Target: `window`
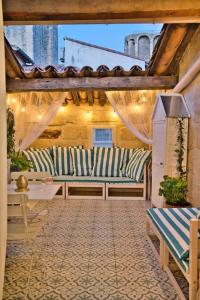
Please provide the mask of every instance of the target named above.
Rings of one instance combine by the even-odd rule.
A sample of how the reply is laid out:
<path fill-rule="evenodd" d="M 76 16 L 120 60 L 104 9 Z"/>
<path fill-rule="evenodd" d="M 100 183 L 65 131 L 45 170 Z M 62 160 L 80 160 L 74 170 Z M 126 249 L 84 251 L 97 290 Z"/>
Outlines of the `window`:
<path fill-rule="evenodd" d="M 93 146 L 102 147 L 112 147 L 113 145 L 113 133 L 111 128 L 94 128 L 93 131 Z"/>

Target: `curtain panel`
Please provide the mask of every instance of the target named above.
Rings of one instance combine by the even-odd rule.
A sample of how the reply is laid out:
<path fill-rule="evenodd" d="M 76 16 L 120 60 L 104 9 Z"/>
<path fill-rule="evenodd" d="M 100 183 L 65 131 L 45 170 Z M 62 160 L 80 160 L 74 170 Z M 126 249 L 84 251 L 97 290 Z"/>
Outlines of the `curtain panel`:
<path fill-rule="evenodd" d="M 25 149 L 29 147 L 42 133 L 48 126 L 51 122 L 60 107 L 64 101 L 65 97 L 65 92 L 54 92 L 50 93 L 44 92 L 32 92 L 30 93 L 20 93 L 16 94 L 8 95 L 8 106 L 13 110 L 15 118 L 15 145 L 16 151 Z"/>
<path fill-rule="evenodd" d="M 129 129 L 131 133 L 144 143 L 150 145 L 152 144 L 152 130 L 151 121 L 153 108 L 155 100 L 155 92 L 151 91 L 107 91 L 106 94 L 108 99 L 112 106 L 114 110 L 117 114 L 126 127 Z"/>

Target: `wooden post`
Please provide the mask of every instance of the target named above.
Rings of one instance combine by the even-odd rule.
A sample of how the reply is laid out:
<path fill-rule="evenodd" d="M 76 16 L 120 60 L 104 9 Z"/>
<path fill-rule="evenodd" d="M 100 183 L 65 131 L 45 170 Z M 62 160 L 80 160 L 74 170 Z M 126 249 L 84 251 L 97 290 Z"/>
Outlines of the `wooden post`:
<path fill-rule="evenodd" d="M 199 223 L 200 221 L 197 219 L 192 219 L 190 223 L 190 255 L 189 259 L 190 263 L 189 275 L 189 299 L 192 300 L 197 300 L 198 280 L 198 235 Z"/>
<path fill-rule="evenodd" d="M 6 122 L 6 94 L 5 71 L 5 63 L 4 42 L 3 23 L 2 4 L 1 0 L 0 7 L 0 64 L 1 68 L 0 89 L 0 175 L 1 173 L 0 180 L 0 300 L 3 296 L 3 286 L 4 278 L 5 262 L 6 248 L 7 226 L 7 145 Z"/>

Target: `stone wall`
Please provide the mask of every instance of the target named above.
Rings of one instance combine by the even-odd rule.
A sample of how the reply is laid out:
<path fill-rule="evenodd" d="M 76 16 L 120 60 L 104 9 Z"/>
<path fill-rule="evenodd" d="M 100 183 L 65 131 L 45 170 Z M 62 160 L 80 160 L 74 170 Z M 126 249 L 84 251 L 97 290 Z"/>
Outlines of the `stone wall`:
<path fill-rule="evenodd" d="M 52 145 L 67 145 L 65 146 L 74 145 L 84 145 L 84 147 L 90 147 L 92 143 L 92 127 L 111 127 L 114 129 L 115 143 L 116 145 L 124 147 L 149 147 L 141 142 L 135 137 L 131 133 L 121 122 L 111 106 L 109 104 L 102 107 L 96 104 L 90 107 L 88 104 L 81 104 L 80 106 L 76 106 L 70 103 L 66 106 L 60 108 L 56 116 L 51 124 L 41 137 L 34 142 L 33 147 L 44 147 Z"/>
<path fill-rule="evenodd" d="M 188 173 L 189 195 L 189 200 L 194 204 L 192 205 L 200 206 L 200 73 L 192 82 L 183 92 L 185 98 L 191 114 L 191 118 L 189 121 L 189 128 L 188 151 Z M 197 59 L 200 55 L 200 30 L 198 30 L 188 46 L 181 61 L 180 66 L 180 79 L 192 65 Z"/>

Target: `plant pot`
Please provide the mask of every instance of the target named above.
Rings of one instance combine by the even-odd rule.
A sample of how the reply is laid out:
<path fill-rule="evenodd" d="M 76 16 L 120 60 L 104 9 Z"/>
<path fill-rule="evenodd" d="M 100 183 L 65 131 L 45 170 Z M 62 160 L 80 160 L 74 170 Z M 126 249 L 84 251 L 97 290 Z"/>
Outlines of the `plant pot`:
<path fill-rule="evenodd" d="M 164 208 L 184 208 L 191 207 L 191 203 L 188 203 L 190 202 L 180 205 L 174 205 L 176 204 L 172 205 L 168 204 L 165 202 Z"/>

